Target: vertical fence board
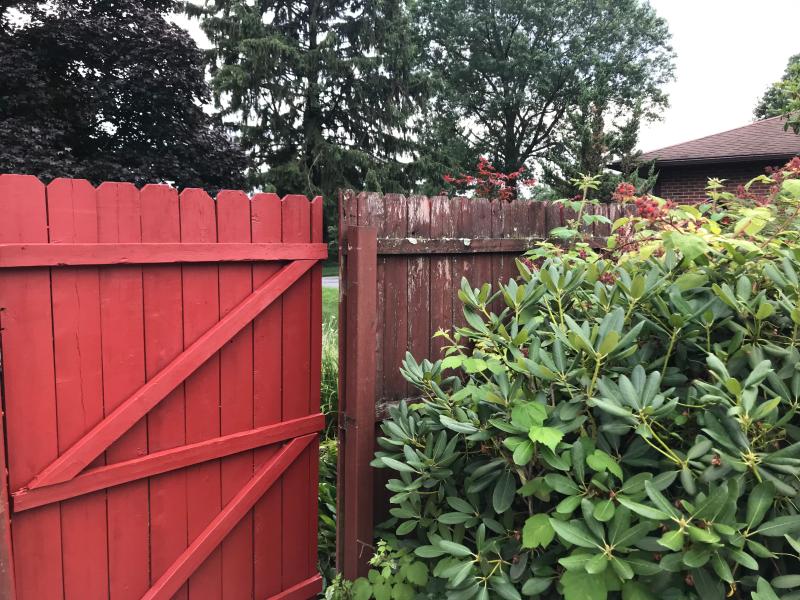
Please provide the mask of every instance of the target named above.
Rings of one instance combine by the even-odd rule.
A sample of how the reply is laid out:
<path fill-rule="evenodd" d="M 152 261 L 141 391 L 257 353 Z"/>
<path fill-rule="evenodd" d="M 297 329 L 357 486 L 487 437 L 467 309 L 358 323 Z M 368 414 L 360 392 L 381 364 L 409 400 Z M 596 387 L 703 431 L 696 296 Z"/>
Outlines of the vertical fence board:
<path fill-rule="evenodd" d="M 100 274 L 101 314 L 104 397 L 104 410 L 107 415 L 145 382 L 142 267 L 135 265 L 104 268 Z M 109 552 L 109 585 L 111 598 L 139 599 L 149 587 L 149 528 L 148 485 L 145 479 L 109 489 L 107 493 Z M 141 209 L 139 191 L 130 184 L 105 183 L 97 188 L 98 242 L 141 243 Z M 147 422 L 143 419 L 106 450 L 107 462 L 113 463 L 147 454 Z"/>
<path fill-rule="evenodd" d="M 254 423 L 255 427 L 280 422 L 282 417 L 281 399 L 282 389 L 282 339 L 283 299 L 279 298 L 255 319 L 253 326 L 253 347 L 254 373 L 253 377 L 254 409 Z M 282 483 L 279 479 L 256 504 L 253 510 L 254 528 L 254 590 L 256 598 L 266 598 L 281 592 Z M 257 194 L 252 200 L 252 242 L 281 242 L 281 200 L 276 194 Z M 253 265 L 253 285 L 257 287 L 278 271 L 281 265 L 277 263 Z M 257 449 L 254 454 L 254 463 L 256 470 L 276 453 L 276 448 Z"/>
<path fill-rule="evenodd" d="M 408 285 L 409 273 L 407 256 L 386 256 L 383 277 L 385 282 L 383 324 L 391 324 L 391 346 L 389 336 L 384 341 L 384 350 L 382 358 L 383 384 L 383 398 L 398 398 L 406 395 L 406 383 L 399 371 L 407 346 L 408 334 Z M 384 198 L 385 225 L 383 229 L 384 236 L 402 238 L 408 236 L 408 225 L 407 198 L 398 194 L 386 194 Z"/>
<path fill-rule="evenodd" d="M 358 194 L 358 226 L 375 226 L 378 237 L 382 237 L 386 221 L 384 198 L 381 194 L 375 193 Z M 386 257 L 378 257 L 376 279 L 382 283 L 377 285 L 376 309 L 377 314 L 384 314 L 386 301 L 385 288 L 382 284 L 386 271 Z M 384 388 L 383 383 L 384 375 L 383 371 L 384 365 L 382 360 L 376 363 L 376 375 L 375 380 L 377 398 L 383 397 Z M 378 328 L 376 332 L 376 351 L 379 357 L 384 353 L 384 328 Z M 390 302 L 394 300 L 390 298 Z"/>
<path fill-rule="evenodd" d="M 424 357 L 429 353 L 430 318 L 431 320 L 430 299 L 431 273 L 430 268 L 431 260 L 429 256 L 423 254 L 408 257 L 407 301 L 407 328 L 408 334 L 407 347 L 409 352 L 418 359 Z M 431 199 L 423 196 L 411 196 L 407 198 L 408 234 L 409 238 L 430 238 L 431 226 Z M 401 363 L 396 363 L 393 369 L 398 369 Z"/>
<path fill-rule="evenodd" d="M 253 392 L 253 351 L 252 324 L 248 324 L 220 351 L 221 431 L 223 435 L 253 428 L 252 396 Z M 253 564 L 240 558 L 251 552 L 253 540 L 252 531 L 252 514 L 248 513 L 234 528 L 222 542 L 222 566 L 223 600 L 252 597 L 253 579 Z M 250 200 L 243 192 L 223 191 L 217 196 L 218 242 L 249 242 L 251 234 Z M 249 264 L 226 264 L 219 267 L 220 315 L 224 315 L 252 292 L 252 272 Z M 221 468 L 222 505 L 226 505 L 253 475 L 253 452 L 243 453 L 222 459 Z"/>
<path fill-rule="evenodd" d="M 51 277 L 59 454 L 65 451 L 103 418 L 103 383 L 101 343 L 99 273 L 96 267 L 65 267 L 52 270 Z M 108 595 L 107 515 L 105 490 L 65 501 L 61 505 L 64 584 L 64 598 L 102 598 Z M 47 196 L 51 243 L 97 243 L 98 228 L 95 189 L 87 180 L 56 179 L 48 185 Z M 104 463 L 102 456 L 95 464 Z"/>
<path fill-rule="evenodd" d="M 449 255 L 437 255 L 430 258 L 430 321 L 428 333 L 430 347 L 427 355 L 434 359 L 440 357 L 442 347 L 447 343 L 442 337 L 433 337 L 438 329 L 450 329 L 453 322 L 453 315 L 452 296 L 454 287 L 453 282 L 455 278 L 453 271 L 453 264 Z M 430 238 L 455 238 L 457 223 L 457 214 L 454 210 L 454 203 L 449 197 L 443 196 L 431 197 Z"/>
<path fill-rule="evenodd" d="M 185 381 L 184 387 L 186 404 L 186 442 L 193 443 L 220 436 L 220 371 L 219 354 L 215 354 Z M 183 265 L 182 272 L 183 298 L 183 325 L 184 347 L 192 343 L 219 320 L 219 298 L 218 267 L 214 264 Z M 187 468 L 187 537 L 192 542 L 208 525 L 221 510 L 220 460 L 214 460 Z M 216 208 L 212 198 L 200 189 L 186 189 L 180 195 L 181 242 L 213 243 L 217 241 Z M 217 547 L 189 579 L 188 586 L 190 600 L 217 600 L 222 597 L 222 575 L 221 550 Z"/>
<path fill-rule="evenodd" d="M 473 236 L 476 238 L 492 238 L 494 227 L 492 220 L 492 205 L 487 199 L 477 199 L 470 205 L 473 215 Z M 489 254 L 477 254 L 474 259 L 474 266 L 472 278 L 469 282 L 473 288 L 479 287 L 484 283 L 493 283 L 492 270 L 492 256 Z"/>
<path fill-rule="evenodd" d="M 182 282 L 180 265 L 149 265 L 143 268 L 143 283 L 146 375 L 149 380 L 183 350 Z M 182 470 L 152 477 L 149 482 L 150 504 L 150 544 L 151 584 L 158 580 L 187 546 L 186 473 Z M 142 241 L 146 243 L 180 243 L 180 214 L 177 190 L 165 185 L 146 185 L 140 192 L 142 211 Z M 148 431 L 148 452 L 154 452 L 185 445 L 185 411 L 184 386 L 180 385 L 147 415 Z M 187 599 L 187 587 L 183 586 L 174 596 L 175 600 Z"/>
<path fill-rule="evenodd" d="M 453 255 L 451 296 L 453 323 L 447 328 L 452 330 L 466 323 L 463 313 L 463 306 L 460 301 L 457 294 L 463 278 L 471 281 L 475 266 L 475 256 L 469 254 Z M 475 212 L 470 205 L 471 199 L 464 197 L 455 197 L 453 201 L 453 211 L 455 219 L 456 237 L 464 239 L 470 239 L 477 237 L 474 233 L 476 225 Z"/>
<path fill-rule="evenodd" d="M 3 374 L 8 447 L 20 450 L 8 455 L 9 480 L 11 491 L 25 486 L 41 468 L 57 457 L 57 428 L 53 365 L 52 325 L 50 303 L 50 275 L 48 270 L 16 269 L 3 274 L 0 283 L 0 324 L 2 335 Z M 49 505 L 34 513 L 14 515 L 12 533 L 15 550 L 34 560 L 14 562 L 17 595 L 21 600 L 63 597 L 60 511 L 58 505 Z M 45 187 L 34 177 L 2 175 L 0 181 L 0 242 L 46 243 L 48 239 Z"/>
<path fill-rule="evenodd" d="M 310 316 L 311 274 L 307 273 L 285 293 L 283 303 L 285 321 L 283 331 L 283 365 L 282 369 L 283 393 L 282 403 L 284 419 L 296 418 L 308 414 L 308 407 L 310 358 L 307 347 L 310 336 Z M 305 496 L 310 491 L 309 471 L 310 450 L 306 448 L 303 453 L 286 472 L 283 477 L 283 555 L 282 584 L 284 589 L 300 583 L 310 575 L 308 546 L 310 531 L 310 525 L 302 505 L 296 500 Z M 304 196 L 289 196 L 284 198 L 282 204 L 282 236 L 284 242 L 309 242 L 311 232 L 309 203 Z"/>

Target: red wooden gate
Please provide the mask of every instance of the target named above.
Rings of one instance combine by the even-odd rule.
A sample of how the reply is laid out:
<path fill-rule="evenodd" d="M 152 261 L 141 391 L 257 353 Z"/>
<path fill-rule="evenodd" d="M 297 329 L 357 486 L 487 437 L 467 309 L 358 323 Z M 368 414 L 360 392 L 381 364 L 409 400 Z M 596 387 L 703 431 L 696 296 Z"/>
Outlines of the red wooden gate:
<path fill-rule="evenodd" d="M 170 187 L 104 183 L 96 189 L 85 181 L 57 179 L 46 187 L 33 177 L 0 175 L 0 312 L 7 477 L 0 488 L 0 598 L 27 600 L 113 599 L 184 600 L 308 599 L 321 588 L 316 572 L 317 435 L 324 422 L 319 410 L 321 312 L 319 260 L 327 254 L 322 239 L 321 199 L 259 193 L 251 199 L 242 192 L 221 192 L 215 201 L 199 189 L 178 193 Z"/>

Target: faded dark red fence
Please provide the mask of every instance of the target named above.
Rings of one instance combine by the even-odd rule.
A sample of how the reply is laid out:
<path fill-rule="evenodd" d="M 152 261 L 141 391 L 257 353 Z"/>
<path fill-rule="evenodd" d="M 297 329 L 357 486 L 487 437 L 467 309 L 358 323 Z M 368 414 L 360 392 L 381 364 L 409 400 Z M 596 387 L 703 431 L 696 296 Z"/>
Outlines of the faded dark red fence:
<path fill-rule="evenodd" d="M 214 200 L 200 190 L 177 192 L 169 187 L 104 183 L 96 189 L 84 181 L 59 179 L 46 186 L 33 177 L 0 175 L 0 337 L 2 360 L 5 464 L 9 473 L 0 486 L 0 598 L 25 600 L 112 599 L 185 600 L 308 599 L 321 588 L 316 572 L 317 434 L 324 422 L 319 409 L 321 312 L 319 260 L 327 255 L 322 240 L 321 200 L 224 191 Z"/>
<path fill-rule="evenodd" d="M 432 336 L 439 328 L 448 329 L 465 322 L 457 294 L 463 276 L 475 287 L 518 275 L 515 259 L 556 227 L 563 225 L 573 216 L 563 205 L 547 202 L 506 202 L 477 199 L 346 192 L 340 198 L 340 270 L 342 275 L 340 314 L 340 408 L 343 412 L 339 472 L 339 564 L 347 578 L 363 574 L 371 554 L 373 515 L 386 516 L 387 501 L 383 478 L 375 477 L 368 464 L 375 449 L 375 423 L 386 416 L 386 407 L 413 393 L 398 370 L 407 350 L 418 359 L 439 357 L 444 340 Z M 600 205 L 589 208 L 613 221 L 624 213 L 621 205 Z M 590 233 L 597 239 L 609 234 L 610 225 L 594 224 Z"/>

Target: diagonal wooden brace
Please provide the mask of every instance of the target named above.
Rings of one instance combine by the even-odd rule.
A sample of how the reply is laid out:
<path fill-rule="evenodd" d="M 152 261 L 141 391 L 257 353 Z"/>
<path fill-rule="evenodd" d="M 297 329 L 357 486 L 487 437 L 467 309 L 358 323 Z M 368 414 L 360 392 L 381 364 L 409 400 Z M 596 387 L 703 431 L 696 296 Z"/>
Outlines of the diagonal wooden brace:
<path fill-rule="evenodd" d="M 237 524 L 310 443 L 315 438 L 314 434 L 292 440 L 273 458 L 257 470 L 255 474 L 249 481 L 198 536 L 144 595 L 141 600 L 169 600 Z"/>
<path fill-rule="evenodd" d="M 115 441 L 118 439 L 189 376 L 310 269 L 318 261 L 312 260 L 298 260 L 288 264 L 258 288 L 146 383 L 130 396 L 103 420 L 35 477 L 25 488 L 32 489 L 64 482 L 73 478 Z"/>
<path fill-rule="evenodd" d="M 129 460 L 89 469 L 66 482 L 13 493 L 13 509 L 15 513 L 137 480 L 253 449 L 285 441 L 289 439 L 320 431 L 324 426 L 324 416 L 320 413 L 307 416 L 178 447 L 149 454 Z"/>

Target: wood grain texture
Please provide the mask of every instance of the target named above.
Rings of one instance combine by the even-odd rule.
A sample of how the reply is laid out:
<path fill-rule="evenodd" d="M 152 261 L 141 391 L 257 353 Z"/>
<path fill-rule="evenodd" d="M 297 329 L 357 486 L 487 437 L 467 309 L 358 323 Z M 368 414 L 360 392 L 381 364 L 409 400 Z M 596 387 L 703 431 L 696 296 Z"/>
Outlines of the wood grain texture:
<path fill-rule="evenodd" d="M 183 351 L 182 286 L 180 265 L 165 264 L 143 266 L 143 287 L 146 377 L 150 380 Z M 186 474 L 183 470 L 150 477 L 149 483 L 150 541 L 150 582 L 157 580 L 187 545 Z M 172 243 L 180 241 L 180 216 L 177 190 L 165 185 L 147 185 L 140 191 L 142 210 L 142 240 L 146 243 Z M 180 383 L 147 413 L 148 452 L 153 453 L 185 445 L 185 405 L 184 386 Z M 187 600 L 189 591 L 185 586 L 176 593 L 176 600 Z"/>
<path fill-rule="evenodd" d="M 250 320 L 222 349 L 220 355 L 220 407 L 221 431 L 223 435 L 251 429 L 253 425 L 253 339 L 252 324 Z M 253 535 L 252 528 L 252 514 L 248 513 L 236 525 L 222 543 L 222 598 L 250 598 L 253 593 L 253 563 L 240 558 L 252 552 Z M 243 192 L 223 191 L 217 196 L 218 242 L 249 242 L 251 238 L 251 223 L 250 200 Z M 252 291 L 252 266 L 226 264 L 219 267 L 220 312 L 223 317 L 228 313 L 233 314 L 235 309 Z M 227 504 L 253 475 L 253 453 L 247 453 L 222 459 L 221 489 L 223 505 Z"/>
<path fill-rule="evenodd" d="M 279 298 L 255 319 L 253 326 L 253 392 L 254 426 L 259 427 L 280 422 L 282 418 L 282 344 L 283 298 Z M 255 598 L 265 598 L 281 591 L 282 551 L 282 481 L 278 480 L 253 507 L 254 565 L 254 584 Z M 256 194 L 253 199 L 251 209 L 251 233 L 253 242 L 280 242 L 282 226 L 281 219 L 281 200 L 276 194 Z M 280 263 L 253 265 L 253 284 L 259 285 L 273 275 L 280 267 Z M 274 455 L 275 448 L 264 448 L 254 452 L 254 465 L 257 469 Z"/>
<path fill-rule="evenodd" d="M 52 270 L 51 278 L 59 452 L 63 452 L 103 418 L 102 336 L 100 318 L 99 270 L 94 267 L 65 267 Z M 106 494 L 100 491 L 61 504 L 64 584 L 64 598 L 101 598 L 108 595 L 107 521 Z M 50 239 L 53 244 L 97 241 L 97 203 L 94 189 L 87 181 L 58 179 L 49 184 L 47 193 Z M 102 466 L 103 456 L 96 463 Z"/>
<path fill-rule="evenodd" d="M 230 341 L 232 337 L 249 330 L 252 319 L 280 295 L 313 266 L 313 261 L 294 261 L 273 278 L 263 284 L 254 294 L 246 296 L 215 325 L 171 361 L 147 382 L 117 405 L 107 417 L 35 477 L 26 487 L 33 488 L 64 482 L 77 474 L 95 457 L 121 436 L 127 435 L 133 425 L 159 403 L 210 357 Z"/>
<path fill-rule="evenodd" d="M 31 490 L 21 490 L 13 495 L 15 513 L 130 482 L 195 465 L 199 465 L 226 456 L 271 445 L 292 438 L 320 431 L 324 425 L 324 417 L 320 413 L 259 427 L 251 430 L 238 432 L 152 453 L 130 460 L 88 469 L 76 477 L 64 483 Z"/>
<path fill-rule="evenodd" d="M 0 331 L 2 346 L 8 477 L 10 487 L 15 490 L 58 455 L 56 403 L 52 330 L 50 274 L 47 270 L 22 269 L 0 273 Z M 15 557 L 14 568 L 17 598 L 23 600 L 37 600 L 41 598 L 63 599 L 61 543 L 52 543 L 61 537 L 61 518 L 59 506 L 44 507 L 38 514 L 21 515 L 13 518 L 12 539 Z M 0 183 L 0 242 L 46 243 L 48 239 L 45 187 L 33 177 L 1 175 Z"/>
<path fill-rule="evenodd" d="M 378 358 L 382 363 L 382 385 L 377 386 L 382 390 L 382 396 L 395 397 L 402 397 L 406 395 L 407 385 L 399 370 L 402 361 L 408 346 L 408 284 L 409 270 L 407 257 L 401 255 L 386 257 L 382 274 L 384 306 L 381 324 L 392 324 L 391 333 L 382 336 L 384 351 Z M 397 194 L 386 194 L 384 198 L 384 207 L 385 223 L 383 229 L 383 235 L 396 238 L 403 238 L 408 236 L 408 201 L 404 196 Z"/>
<path fill-rule="evenodd" d="M 220 436 L 219 389 L 219 355 L 218 351 L 185 380 L 184 387 L 186 406 L 186 444 L 202 443 Z M 204 264 L 184 264 L 182 268 L 184 347 L 188 347 L 219 321 L 219 279 L 217 263 Z M 211 460 L 187 468 L 187 536 L 191 542 L 205 529 L 221 509 L 220 460 Z M 217 243 L 216 209 L 214 200 L 202 190 L 190 189 L 182 192 L 179 199 L 181 223 L 181 241 L 191 243 Z M 217 547 L 188 579 L 189 600 L 215 600 L 221 597 L 221 551 Z"/>
<path fill-rule="evenodd" d="M 216 262 L 240 262 L 319 259 L 327 258 L 327 245 L 320 243 L 313 244 L 249 243 L 162 243 L 145 242 L 141 243 L 71 243 L 49 244 L 0 244 L 0 268 L 60 266 L 71 266 L 127 264 L 191 263 Z M 147 195 L 146 189 L 151 186 L 145 186 L 141 192 Z"/>
<path fill-rule="evenodd" d="M 319 409 L 321 318 L 320 258 L 327 255 L 322 238 L 322 199 L 261 195 L 252 200 L 241 192 L 222 192 L 216 202 L 201 190 L 185 190 L 180 196 L 171 187 L 106 183 L 95 188 L 85 181 L 58 179 L 46 187 L 33 177 L 0 175 L 0 337 L 4 374 L 0 462 L 9 472 L 0 485 L 0 598 L 102 600 L 150 597 L 195 600 L 312 596 L 320 587 L 316 571 L 317 433 L 325 423 Z M 288 290 L 290 300 L 289 321 L 282 296 Z"/>
<path fill-rule="evenodd" d="M 224 508 L 144 595 L 140 600 L 171 600 L 191 574 L 207 557 L 249 515 L 254 504 L 299 456 L 312 440 L 313 436 L 306 436 L 292 440 L 268 462 L 261 466 L 249 480 L 242 485 L 226 504 Z M 230 598 L 243 598 L 231 594 Z"/>
<path fill-rule="evenodd" d="M 341 350 L 349 357 L 346 379 L 347 383 L 340 405 L 343 415 L 343 436 L 340 441 L 340 453 L 343 457 L 345 485 L 340 503 L 343 515 L 339 522 L 338 531 L 340 554 L 339 569 L 348 580 L 367 575 L 369 552 L 364 552 L 365 547 L 372 544 L 373 510 L 373 470 L 369 464 L 374 454 L 374 413 L 376 353 L 375 331 L 377 326 L 376 299 L 377 270 L 376 259 L 376 231 L 374 227 L 354 227 L 348 232 L 348 271 L 349 277 L 347 346 Z"/>
<path fill-rule="evenodd" d="M 283 361 L 282 366 L 282 410 L 284 419 L 301 417 L 309 413 L 311 359 L 308 347 L 311 337 L 311 277 L 309 273 L 296 283 L 283 297 L 284 326 L 282 332 Z M 311 528 L 307 514 L 307 503 L 302 502 L 313 489 L 309 480 L 311 454 L 307 448 L 284 475 L 282 485 L 282 587 L 286 590 L 309 577 L 315 566 L 309 551 L 309 541 Z M 282 242 L 309 242 L 311 238 L 311 213 L 309 204 L 305 197 L 290 195 L 283 198 L 281 207 L 282 229 Z M 317 454 L 312 459 L 319 460 Z"/>
<path fill-rule="evenodd" d="M 126 398 L 145 383 L 145 373 L 142 271 L 140 266 L 131 265 L 104 269 L 100 272 L 100 293 L 102 341 L 104 414 L 109 415 L 122 406 Z M 138 599 L 149 588 L 149 498 L 147 480 L 140 480 L 107 490 L 109 590 L 111 598 Z M 98 242 L 141 243 L 141 198 L 134 185 L 105 183 L 97 188 Z M 65 479 L 72 477 L 105 450 L 107 464 L 127 460 L 147 454 L 147 429 L 141 413 L 117 436 L 101 445 L 87 456 Z M 77 442 L 58 458 L 63 460 L 81 442 Z"/>

